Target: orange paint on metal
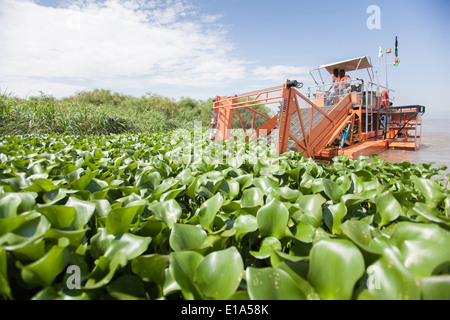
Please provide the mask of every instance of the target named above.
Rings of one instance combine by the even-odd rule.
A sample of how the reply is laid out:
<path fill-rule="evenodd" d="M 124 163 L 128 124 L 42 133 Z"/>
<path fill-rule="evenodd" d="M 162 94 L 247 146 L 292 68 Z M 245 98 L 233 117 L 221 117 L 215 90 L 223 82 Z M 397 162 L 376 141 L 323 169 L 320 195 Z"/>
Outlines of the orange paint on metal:
<path fill-rule="evenodd" d="M 283 86 L 227 98 L 218 96 L 213 108 L 218 114 L 218 119 L 215 127 L 218 131 L 214 140 L 229 139 L 232 126 L 233 111 L 236 110 L 241 125 L 248 139 L 253 136 L 270 135 L 278 125 L 277 153 L 281 154 L 287 151 L 289 147 L 293 147 L 300 152 L 304 152 L 305 157 L 330 160 L 335 156 L 345 154 L 354 159 L 361 155 L 368 155 L 381 152 L 390 148 L 401 148 L 417 150 L 420 145 L 417 141 L 420 134 L 412 134 L 407 131 L 416 130 L 421 124 L 421 115 L 424 111 L 413 109 L 401 109 L 397 113 L 393 107 L 383 108 L 382 97 L 372 96 L 370 106 L 362 105 L 361 95 L 351 91 L 344 97 L 339 98 L 339 102 L 333 107 L 323 107 L 323 96 L 316 95 L 314 102 L 307 98 L 293 87 L 288 87 L 288 79 Z M 330 147 L 339 136 L 343 129 L 350 124 L 349 143 L 340 150 Z M 256 106 L 275 104 L 280 108 L 279 114 L 270 117 L 252 108 Z M 250 134 L 247 134 L 239 109 L 244 108 L 253 113 Z M 387 117 L 389 111 L 390 120 L 389 130 L 381 126 L 381 117 Z M 263 116 L 267 121 L 255 129 L 255 115 Z M 302 109 L 299 105 L 301 100 L 311 107 Z M 294 131 L 296 135 L 290 132 L 293 122 L 297 123 Z M 398 137 L 402 131 L 407 132 L 402 137 L 403 141 Z M 411 137 L 416 139 L 412 142 L 406 139 Z M 397 141 L 389 142 L 393 139 L 397 137 Z"/>

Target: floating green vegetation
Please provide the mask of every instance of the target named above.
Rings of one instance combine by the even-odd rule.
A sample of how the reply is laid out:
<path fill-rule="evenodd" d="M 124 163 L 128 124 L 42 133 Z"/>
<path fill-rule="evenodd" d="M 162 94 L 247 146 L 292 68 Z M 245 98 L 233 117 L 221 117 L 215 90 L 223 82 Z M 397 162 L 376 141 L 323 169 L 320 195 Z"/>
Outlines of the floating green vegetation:
<path fill-rule="evenodd" d="M 216 145 L 207 140 L 181 144 L 170 132 L 100 136 L 10 136 L 0 138 L 0 297 L 7 299 L 330 299 L 450 299 L 450 195 L 447 183 L 437 177 L 445 167 L 433 168 L 432 164 L 387 163 L 376 157 L 353 160 L 338 156 L 331 165 L 317 163 L 292 150 L 276 158 L 260 157 L 256 160 L 243 154 L 228 155 L 225 161 L 219 161 Z M 199 146 L 204 157 L 196 157 Z"/>

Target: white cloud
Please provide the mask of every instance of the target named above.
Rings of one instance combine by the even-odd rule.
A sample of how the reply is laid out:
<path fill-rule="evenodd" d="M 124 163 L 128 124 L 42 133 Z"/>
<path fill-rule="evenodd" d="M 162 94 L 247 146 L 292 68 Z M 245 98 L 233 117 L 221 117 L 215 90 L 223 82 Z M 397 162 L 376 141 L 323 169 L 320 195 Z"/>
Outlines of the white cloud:
<path fill-rule="evenodd" d="M 304 68 L 284 65 L 255 67 L 255 63 L 235 55 L 234 44 L 228 39 L 226 27 L 221 24 L 222 15 L 218 13 L 208 14 L 201 13 L 184 0 L 60 0 L 55 7 L 40 5 L 39 0 L 0 0 L 0 91 L 8 91 L 19 96 L 38 95 L 40 91 L 59 97 L 71 95 L 77 91 L 98 88 L 107 89 L 127 94 L 140 95 L 151 92 L 175 98 L 186 96 L 203 100 L 226 91 L 238 92 L 251 86 L 262 87 L 270 83 L 283 83 L 286 78 L 301 80 L 306 73 Z"/>
<path fill-rule="evenodd" d="M 277 81 L 279 82 L 287 79 L 296 80 L 302 81 L 301 80 L 305 79 L 309 69 L 302 67 L 291 66 L 283 65 L 277 65 L 275 66 L 269 66 L 271 67 L 264 66 L 260 66 L 256 67 L 253 71 L 253 76 L 257 79 L 263 81 Z"/>
<path fill-rule="evenodd" d="M 49 94 L 52 92 L 57 92 L 59 97 L 67 97 L 72 95 L 76 92 L 84 90 L 86 88 L 83 86 L 55 81 L 51 81 L 43 79 L 35 79 L 29 78 L 18 77 L 14 78 L 8 78 L 8 84 L 0 87 L 0 94 L 12 95 L 22 97 L 38 96 L 41 92 L 45 94 Z"/>
<path fill-rule="evenodd" d="M 113 88 L 121 93 L 129 90 L 154 91 L 172 85 L 183 87 L 212 87 L 222 85 L 245 76 L 245 60 L 232 58 L 233 46 L 227 39 L 225 30 L 218 23 L 219 15 L 197 15 L 194 9 L 181 0 L 168 1 L 112 0 L 102 2 L 89 0 L 73 1 L 55 8 L 43 6 L 30 0 L 0 0 L 0 88 L 7 88 L 17 95 L 35 93 L 40 81 L 49 94 L 64 96 L 71 89 Z"/>

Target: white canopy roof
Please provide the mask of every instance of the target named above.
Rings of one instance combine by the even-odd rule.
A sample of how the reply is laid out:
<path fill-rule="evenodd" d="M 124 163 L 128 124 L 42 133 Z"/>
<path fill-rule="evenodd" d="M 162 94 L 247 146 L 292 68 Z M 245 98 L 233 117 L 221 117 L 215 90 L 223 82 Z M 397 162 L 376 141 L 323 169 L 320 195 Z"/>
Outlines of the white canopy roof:
<path fill-rule="evenodd" d="M 339 70 L 343 69 L 347 72 L 349 71 L 353 71 L 362 69 L 371 68 L 372 66 L 367 56 L 363 56 L 365 57 L 361 57 L 334 63 L 322 65 L 317 69 L 321 69 L 323 68 L 327 70 L 331 75 L 336 67 Z"/>

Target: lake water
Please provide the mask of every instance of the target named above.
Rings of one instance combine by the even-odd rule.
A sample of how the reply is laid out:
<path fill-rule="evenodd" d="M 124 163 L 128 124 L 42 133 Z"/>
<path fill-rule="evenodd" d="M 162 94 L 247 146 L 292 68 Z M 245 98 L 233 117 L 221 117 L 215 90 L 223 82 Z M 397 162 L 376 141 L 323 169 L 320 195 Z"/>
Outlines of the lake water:
<path fill-rule="evenodd" d="M 422 136 L 420 149 L 416 151 L 390 150 L 384 152 L 379 155 L 381 159 L 383 159 L 389 162 L 404 162 L 404 161 L 417 164 L 420 163 L 429 163 L 434 162 L 433 168 L 439 165 L 444 165 L 448 167 L 447 171 L 443 171 L 444 174 L 450 174 L 450 118 L 432 119 L 427 119 L 425 116 L 422 120 Z"/>

